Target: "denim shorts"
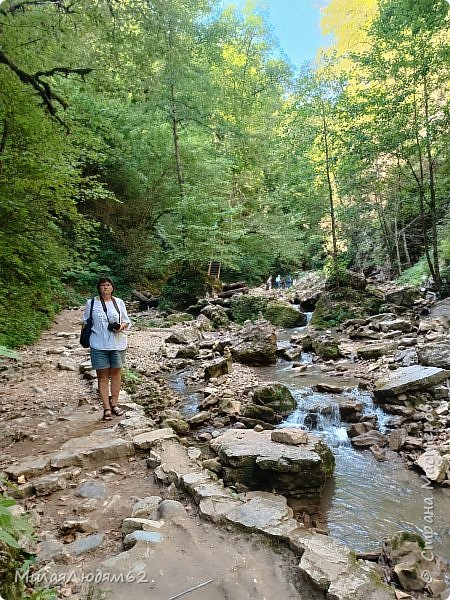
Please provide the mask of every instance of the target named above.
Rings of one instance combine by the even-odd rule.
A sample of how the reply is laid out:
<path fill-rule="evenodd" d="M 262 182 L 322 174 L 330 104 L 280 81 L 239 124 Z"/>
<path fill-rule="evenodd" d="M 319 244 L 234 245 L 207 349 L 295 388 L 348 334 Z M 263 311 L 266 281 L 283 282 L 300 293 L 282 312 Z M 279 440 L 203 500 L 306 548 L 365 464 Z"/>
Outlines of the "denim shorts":
<path fill-rule="evenodd" d="M 113 368 L 121 368 L 125 365 L 125 360 L 126 350 L 101 350 L 91 348 L 90 353 L 92 368 L 95 370 L 99 370 Z"/>

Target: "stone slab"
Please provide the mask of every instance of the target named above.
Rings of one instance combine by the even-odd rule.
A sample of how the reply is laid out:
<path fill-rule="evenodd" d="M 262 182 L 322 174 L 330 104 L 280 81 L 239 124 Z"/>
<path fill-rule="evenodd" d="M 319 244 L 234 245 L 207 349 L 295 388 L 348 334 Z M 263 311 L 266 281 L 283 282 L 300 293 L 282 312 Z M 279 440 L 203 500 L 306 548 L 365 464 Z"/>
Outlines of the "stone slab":
<path fill-rule="evenodd" d="M 53 455 L 50 462 L 52 468 L 58 469 L 71 466 L 75 466 L 88 467 L 94 464 L 128 456 L 134 455 L 135 451 L 132 443 L 128 441 L 111 434 L 111 430 L 101 430 L 95 432 L 88 436 L 71 439 L 62 445 L 60 451 Z"/>
<path fill-rule="evenodd" d="M 170 428 L 164 428 L 148 432 L 142 433 L 138 435 L 133 438 L 133 443 L 136 449 L 142 451 L 148 450 L 163 440 L 173 439 L 177 439 L 175 432 Z"/>
<path fill-rule="evenodd" d="M 242 526 L 246 529 L 257 532 L 264 532 L 269 529 L 279 527 L 288 521 L 292 521 L 297 529 L 297 522 L 292 519 L 292 510 L 284 503 L 261 497 L 255 497 L 248 501 L 231 509 L 226 515 L 226 520 L 236 525 Z"/>
<path fill-rule="evenodd" d="M 418 365 L 400 368 L 393 371 L 386 377 L 381 378 L 375 382 L 374 396 L 378 399 L 383 399 L 403 393 L 426 388 L 440 383 L 446 380 L 450 375 L 450 371 L 435 367 L 426 367 Z"/>

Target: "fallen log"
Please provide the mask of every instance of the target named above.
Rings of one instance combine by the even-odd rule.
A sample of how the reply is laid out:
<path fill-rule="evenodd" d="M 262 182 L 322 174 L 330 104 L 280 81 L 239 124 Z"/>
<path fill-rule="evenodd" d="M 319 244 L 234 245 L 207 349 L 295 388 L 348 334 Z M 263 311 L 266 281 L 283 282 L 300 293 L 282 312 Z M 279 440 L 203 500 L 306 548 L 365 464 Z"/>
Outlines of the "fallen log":
<path fill-rule="evenodd" d="M 237 289 L 239 288 L 243 288 L 247 286 L 246 282 L 237 282 L 235 283 L 223 284 L 222 287 L 222 292 L 225 292 L 231 290 Z"/>
<path fill-rule="evenodd" d="M 220 298 L 228 298 L 238 294 L 246 294 L 250 291 L 248 287 L 242 287 L 237 289 L 233 289 L 219 293 L 218 296 Z"/>
<path fill-rule="evenodd" d="M 136 298 L 140 303 L 140 309 L 151 308 L 157 307 L 160 301 L 160 296 L 155 297 L 147 292 L 140 292 L 137 290 L 132 290 L 132 297 Z"/>

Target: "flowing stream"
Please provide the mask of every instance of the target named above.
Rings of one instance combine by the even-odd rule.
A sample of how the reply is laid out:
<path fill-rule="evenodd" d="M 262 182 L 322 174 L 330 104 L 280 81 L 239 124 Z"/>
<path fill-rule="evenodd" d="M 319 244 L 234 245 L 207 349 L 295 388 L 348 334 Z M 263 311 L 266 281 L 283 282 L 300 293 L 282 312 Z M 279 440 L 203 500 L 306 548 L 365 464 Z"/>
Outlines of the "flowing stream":
<path fill-rule="evenodd" d="M 379 463 L 369 450 L 354 450 L 347 435 L 346 424 L 341 421 L 338 403 L 333 395 L 313 391 L 311 386 L 320 382 L 349 387 L 343 394 L 363 402 L 364 414 L 376 414 L 380 431 L 385 432 L 388 416 L 380 408 L 373 405 L 371 395 L 358 389 L 356 380 L 328 376 L 319 369 L 309 368 L 307 374 L 300 376 L 292 367 L 292 363 L 279 360 L 275 366 L 256 368 L 260 380 L 280 382 L 288 386 L 297 401 L 297 409 L 279 427 L 300 427 L 322 436 L 333 451 L 336 462 L 334 477 L 325 487 L 321 509 L 327 520 L 328 529 L 331 536 L 343 542 L 357 552 L 379 551 L 383 539 L 400 530 L 404 530 L 421 534 L 428 533 L 427 540 L 432 546 L 434 552 L 450 560 L 450 490 L 430 487 L 418 473 L 407 468 L 403 460 L 394 453 L 389 453 L 389 459 Z M 186 417 L 198 412 L 197 403 L 201 395 L 194 390 L 188 390 L 179 376 L 173 384 L 186 399 L 183 412 Z M 286 342 L 296 330 L 281 331 L 279 337 L 280 343 Z M 311 362 L 311 356 L 304 354 L 301 362 Z"/>
<path fill-rule="evenodd" d="M 331 383 L 343 385 L 343 378 L 330 378 L 320 372 L 308 374 L 307 380 L 294 375 L 291 363 L 280 362 L 275 366 L 258 369 L 261 378 L 279 382 L 288 386 L 297 401 L 297 409 L 279 427 L 297 426 L 323 436 L 333 452 L 336 462 L 334 477 L 326 486 L 321 507 L 327 518 L 328 529 L 331 536 L 344 542 L 355 551 L 363 552 L 378 551 L 382 540 L 399 530 L 422 533 L 431 531 L 426 527 L 433 527 L 432 545 L 435 553 L 450 559 L 450 491 L 432 487 L 414 471 L 407 468 L 404 462 L 398 455 L 391 452 L 387 461 L 378 462 L 369 450 L 357 450 L 353 448 L 347 435 L 346 426 L 340 419 L 339 405 L 330 394 L 314 392 L 310 387 L 315 383 Z M 385 432 L 388 416 L 378 407 L 374 407 L 371 395 L 355 388 L 341 395 L 359 399 L 364 404 L 363 414 L 377 414 L 379 431 Z M 311 409 L 317 416 L 312 423 L 308 419 Z"/>

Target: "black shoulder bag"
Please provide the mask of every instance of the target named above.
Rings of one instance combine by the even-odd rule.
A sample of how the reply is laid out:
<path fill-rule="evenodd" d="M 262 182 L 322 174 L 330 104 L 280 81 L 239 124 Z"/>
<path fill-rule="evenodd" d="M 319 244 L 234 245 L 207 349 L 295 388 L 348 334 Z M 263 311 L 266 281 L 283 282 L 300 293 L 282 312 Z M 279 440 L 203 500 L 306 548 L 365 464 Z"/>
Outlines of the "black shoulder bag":
<path fill-rule="evenodd" d="M 89 317 L 81 331 L 80 338 L 80 344 L 85 348 L 89 348 L 90 344 L 90 337 L 92 329 L 93 319 L 92 320 L 93 307 L 95 298 L 93 297 L 91 300 L 90 314 Z"/>

